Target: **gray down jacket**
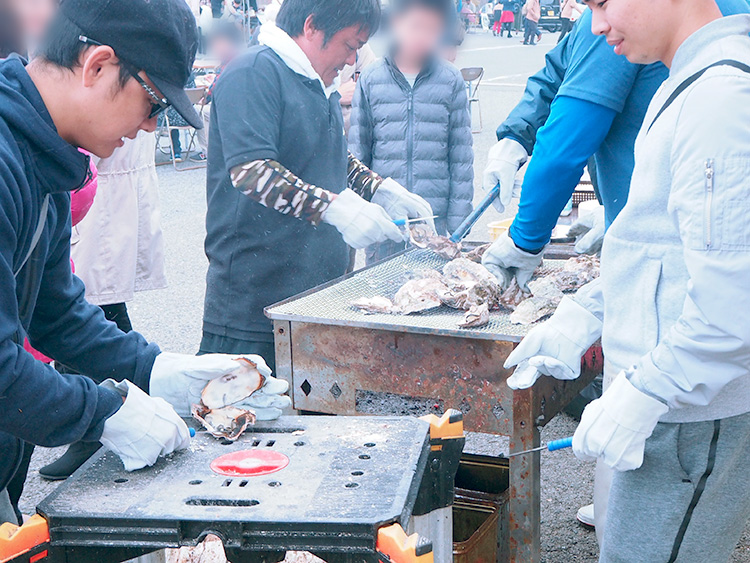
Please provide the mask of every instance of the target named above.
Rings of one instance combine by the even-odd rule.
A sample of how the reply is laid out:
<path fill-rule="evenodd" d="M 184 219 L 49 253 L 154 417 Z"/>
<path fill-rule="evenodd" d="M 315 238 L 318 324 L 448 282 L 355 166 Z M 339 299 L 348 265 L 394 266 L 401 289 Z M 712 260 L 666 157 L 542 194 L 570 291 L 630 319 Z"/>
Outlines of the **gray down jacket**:
<path fill-rule="evenodd" d="M 364 69 L 354 96 L 349 137 L 349 150 L 372 170 L 385 177 L 390 177 L 428 201 L 437 216 L 436 226 L 440 234 L 454 231 L 472 210 L 473 186 L 473 157 L 471 123 L 465 86 L 460 72 L 448 62 L 435 59 L 417 77 L 413 89 L 388 56 Z"/>

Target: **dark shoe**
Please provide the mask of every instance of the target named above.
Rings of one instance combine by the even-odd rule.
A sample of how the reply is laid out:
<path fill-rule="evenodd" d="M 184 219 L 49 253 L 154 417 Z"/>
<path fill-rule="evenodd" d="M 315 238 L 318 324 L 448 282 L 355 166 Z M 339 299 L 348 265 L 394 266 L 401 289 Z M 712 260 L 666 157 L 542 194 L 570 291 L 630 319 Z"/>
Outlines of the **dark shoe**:
<path fill-rule="evenodd" d="M 174 158 L 175 162 L 181 162 L 183 161 L 182 154 L 178 152 L 174 153 Z"/>
<path fill-rule="evenodd" d="M 192 162 L 201 163 L 206 162 L 207 157 L 206 156 L 202 151 L 191 156 L 189 160 Z"/>
<path fill-rule="evenodd" d="M 52 463 L 42 467 L 39 471 L 40 476 L 45 479 L 54 481 L 66 479 L 103 446 L 98 442 L 77 442 L 70 445 L 68 449 L 62 456 Z"/>

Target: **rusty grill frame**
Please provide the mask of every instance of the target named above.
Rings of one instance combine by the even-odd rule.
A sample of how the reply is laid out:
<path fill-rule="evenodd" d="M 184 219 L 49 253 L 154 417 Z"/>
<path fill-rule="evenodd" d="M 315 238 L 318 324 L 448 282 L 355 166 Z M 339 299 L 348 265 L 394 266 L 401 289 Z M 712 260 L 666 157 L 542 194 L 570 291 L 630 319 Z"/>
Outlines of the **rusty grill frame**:
<path fill-rule="evenodd" d="M 510 436 L 508 453 L 536 447 L 540 444 L 540 430 L 602 370 L 601 348 L 593 348 L 585 358 L 581 377 L 573 382 L 542 378 L 530 389 L 514 392 L 505 384 L 512 372 L 502 367 L 507 356 L 530 328 L 510 325 L 507 313 L 493 312 L 490 326 L 478 329 L 457 328 L 464 312 L 446 309 L 417 316 L 389 315 L 366 315 L 357 311 L 340 314 L 349 305 L 329 301 L 341 298 L 352 285 L 370 293 L 353 295 L 348 299 L 381 294 L 391 298 L 398 287 L 386 291 L 379 285 L 381 280 L 394 284 L 394 277 L 387 272 L 440 266 L 446 262 L 429 251 L 412 249 L 365 269 L 353 273 L 267 308 L 266 315 L 274 321 L 277 376 L 289 381 L 295 409 L 341 415 L 364 414 L 357 409 L 357 393 L 362 391 L 423 399 L 424 404 L 463 410 L 465 430 Z M 539 454 L 510 458 L 510 500 L 509 505 L 510 561 L 514 563 L 538 563 L 540 559 L 540 458 Z M 306 313 L 309 303 L 321 307 L 315 314 Z M 548 267 L 557 268 L 562 264 L 552 261 Z"/>

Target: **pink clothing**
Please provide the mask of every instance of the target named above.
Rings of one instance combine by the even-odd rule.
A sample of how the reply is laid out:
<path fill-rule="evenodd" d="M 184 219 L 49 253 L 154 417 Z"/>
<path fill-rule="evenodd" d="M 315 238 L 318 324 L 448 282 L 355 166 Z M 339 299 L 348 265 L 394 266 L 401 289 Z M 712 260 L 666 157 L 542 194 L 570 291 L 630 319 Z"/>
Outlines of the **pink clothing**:
<path fill-rule="evenodd" d="M 538 22 L 541 16 L 541 11 L 540 0 L 527 0 L 524 6 L 525 16 L 528 20 L 539 23 Z"/>
<path fill-rule="evenodd" d="M 585 10 L 585 7 L 578 4 L 577 0 L 563 0 L 561 10 L 561 17 L 565 19 L 574 20 Z"/>
<path fill-rule="evenodd" d="M 71 197 L 71 205 L 72 225 L 75 226 L 85 217 L 93 204 L 94 197 L 96 193 L 98 182 L 98 175 L 97 168 L 92 159 L 89 159 L 90 179 L 83 187 L 76 191 L 72 192 Z M 92 156 L 82 149 L 78 149 L 83 153 Z"/>

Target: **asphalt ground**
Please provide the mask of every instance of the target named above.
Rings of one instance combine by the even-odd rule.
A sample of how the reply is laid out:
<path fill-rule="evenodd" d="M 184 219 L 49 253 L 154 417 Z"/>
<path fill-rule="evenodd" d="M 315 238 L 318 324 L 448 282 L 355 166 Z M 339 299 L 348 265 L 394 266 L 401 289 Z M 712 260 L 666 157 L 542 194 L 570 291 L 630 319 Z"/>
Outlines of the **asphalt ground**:
<path fill-rule="evenodd" d="M 196 353 L 200 341 L 205 275 L 207 264 L 203 250 L 205 207 L 205 170 L 178 172 L 168 165 L 158 167 L 162 213 L 161 221 L 165 236 L 167 269 L 169 284 L 167 289 L 138 294 L 133 302 L 128 304 L 134 328 L 170 352 Z M 480 88 L 482 131 L 474 135 L 476 203 L 482 198 L 481 174 L 486 162 L 487 152 L 495 140 L 494 130 L 521 97 L 526 78 L 542 66 L 545 53 L 555 45 L 556 34 L 544 33 L 541 43 L 535 47 L 521 45 L 519 38 L 496 38 L 486 33 L 468 33 L 456 62 L 459 67 L 482 66 L 486 72 Z M 594 533 L 576 523 L 575 514 L 580 505 L 590 503 L 593 479 L 593 464 L 580 462 L 568 451 L 542 454 L 542 562 L 551 563 L 592 562 L 597 560 L 598 550 Z M 37 468 L 55 459 L 64 449 L 37 448 L 21 506 L 25 513 L 33 513 L 37 502 L 58 485 L 41 480 Z M 576 422 L 564 414 L 555 418 L 542 432 L 543 442 L 571 435 L 575 431 Z M 487 223 L 515 214 L 512 208 L 502 217 L 491 207 L 469 235 L 469 240 L 487 240 Z M 750 530 L 746 530 L 731 563 L 750 563 Z M 472 446 L 488 454 L 497 453 L 496 444 L 473 436 Z M 382 40 L 375 40 L 376 50 L 382 52 Z M 480 125 L 475 111 L 475 126 Z"/>

